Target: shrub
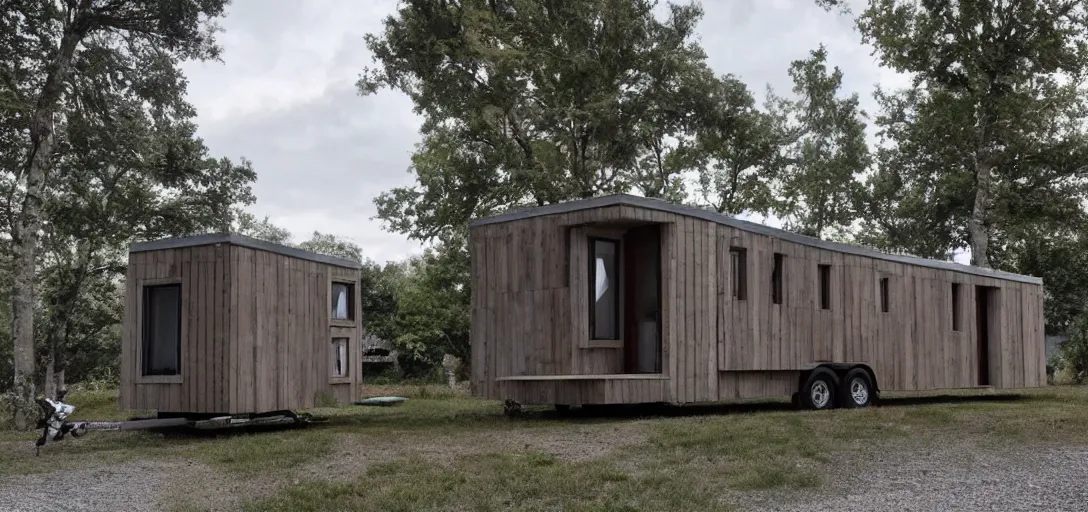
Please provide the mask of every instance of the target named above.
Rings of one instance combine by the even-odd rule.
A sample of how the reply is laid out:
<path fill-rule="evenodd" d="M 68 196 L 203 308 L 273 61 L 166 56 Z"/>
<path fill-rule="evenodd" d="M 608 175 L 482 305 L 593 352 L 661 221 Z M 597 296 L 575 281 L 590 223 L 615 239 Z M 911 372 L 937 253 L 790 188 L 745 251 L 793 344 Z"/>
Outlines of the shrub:
<path fill-rule="evenodd" d="M 1074 384 L 1083 384 L 1088 378 L 1088 312 L 1080 314 L 1074 321 L 1068 341 L 1062 345 L 1060 352 L 1062 363 L 1060 371 L 1067 374 Z"/>

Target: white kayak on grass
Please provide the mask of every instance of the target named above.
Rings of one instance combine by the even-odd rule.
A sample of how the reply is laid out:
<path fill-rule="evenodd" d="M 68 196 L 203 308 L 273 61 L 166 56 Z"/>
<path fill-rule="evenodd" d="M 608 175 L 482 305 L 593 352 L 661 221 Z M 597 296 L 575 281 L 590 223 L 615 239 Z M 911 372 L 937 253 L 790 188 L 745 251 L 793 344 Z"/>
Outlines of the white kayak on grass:
<path fill-rule="evenodd" d="M 406 400 L 408 398 L 391 396 L 384 397 L 373 397 L 353 402 L 354 405 L 373 406 L 387 406 L 398 405 Z"/>

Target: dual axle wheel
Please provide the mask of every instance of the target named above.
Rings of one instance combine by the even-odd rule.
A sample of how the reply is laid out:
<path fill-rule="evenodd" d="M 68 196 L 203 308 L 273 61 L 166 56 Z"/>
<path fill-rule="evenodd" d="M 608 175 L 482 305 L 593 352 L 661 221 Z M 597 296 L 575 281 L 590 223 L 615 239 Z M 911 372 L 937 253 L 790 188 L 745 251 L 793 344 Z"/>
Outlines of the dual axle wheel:
<path fill-rule="evenodd" d="M 874 396 L 873 382 L 868 372 L 861 368 L 854 368 L 848 371 L 841 380 L 831 369 L 821 367 L 813 370 L 795 395 L 793 401 L 794 405 L 813 410 L 824 410 L 836 407 L 851 408 L 860 408 L 869 406 Z"/>

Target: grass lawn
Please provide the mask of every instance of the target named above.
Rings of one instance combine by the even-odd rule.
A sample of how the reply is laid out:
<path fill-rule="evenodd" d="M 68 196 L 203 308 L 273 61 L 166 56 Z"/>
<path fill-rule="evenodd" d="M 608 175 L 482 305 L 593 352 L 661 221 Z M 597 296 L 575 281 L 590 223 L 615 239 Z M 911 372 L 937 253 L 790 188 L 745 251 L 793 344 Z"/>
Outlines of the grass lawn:
<path fill-rule="evenodd" d="M 40 458 L 33 455 L 34 433 L 0 432 L 0 477 L 145 460 L 196 463 L 202 475 L 212 474 L 253 492 L 232 492 L 233 505 L 250 510 L 558 510 L 732 510 L 737 496 L 766 490 L 787 491 L 822 486 L 828 466 L 839 456 L 894 451 L 897 446 L 939 445 L 952 439 L 967 439 L 985 449 L 1017 444 L 1088 445 L 1088 387 L 1053 387 L 1011 394 L 982 391 L 887 397 L 879 406 L 861 410 L 793 411 L 785 401 L 674 408 L 621 409 L 602 416 L 560 416 L 547 409 L 532 409 L 514 421 L 503 417 L 499 403 L 472 399 L 435 387 L 390 388 L 368 389 L 368 393 L 408 395 L 409 401 L 397 407 L 346 407 L 314 410 L 329 421 L 306 429 L 213 436 L 166 436 L 143 432 L 91 432 L 88 436 L 48 445 Z M 125 418 L 133 413 L 115 410 L 114 391 L 73 393 L 68 400 L 78 407 L 76 418 Z M 187 510 L 213 508 L 219 504 L 204 487 L 181 478 L 171 506 Z"/>

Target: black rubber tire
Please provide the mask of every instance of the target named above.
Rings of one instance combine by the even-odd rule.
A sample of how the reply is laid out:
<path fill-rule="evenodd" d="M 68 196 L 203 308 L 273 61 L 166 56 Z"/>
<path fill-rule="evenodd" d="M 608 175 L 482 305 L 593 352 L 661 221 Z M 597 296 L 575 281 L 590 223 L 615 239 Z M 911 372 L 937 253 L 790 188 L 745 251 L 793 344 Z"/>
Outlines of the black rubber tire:
<path fill-rule="evenodd" d="M 834 376 L 830 371 L 818 369 L 812 372 L 799 392 L 799 397 L 801 404 L 805 409 L 814 410 L 826 410 L 834 408 L 836 404 L 837 393 Z M 814 403 L 812 399 L 812 389 L 820 382 L 825 384 L 828 392 L 826 401 L 821 407 Z"/>
<path fill-rule="evenodd" d="M 869 406 L 872 402 L 874 395 L 873 384 L 868 372 L 861 368 L 854 368 L 848 372 L 842 382 L 839 394 L 839 402 L 843 408 L 863 408 Z M 865 398 L 863 402 L 858 402 L 854 397 L 851 390 L 855 382 L 860 382 L 866 389 Z"/>
<path fill-rule="evenodd" d="M 520 404 L 511 400 L 504 400 L 503 405 L 503 412 L 504 416 L 511 419 L 520 416 L 522 412 L 522 408 Z"/>

